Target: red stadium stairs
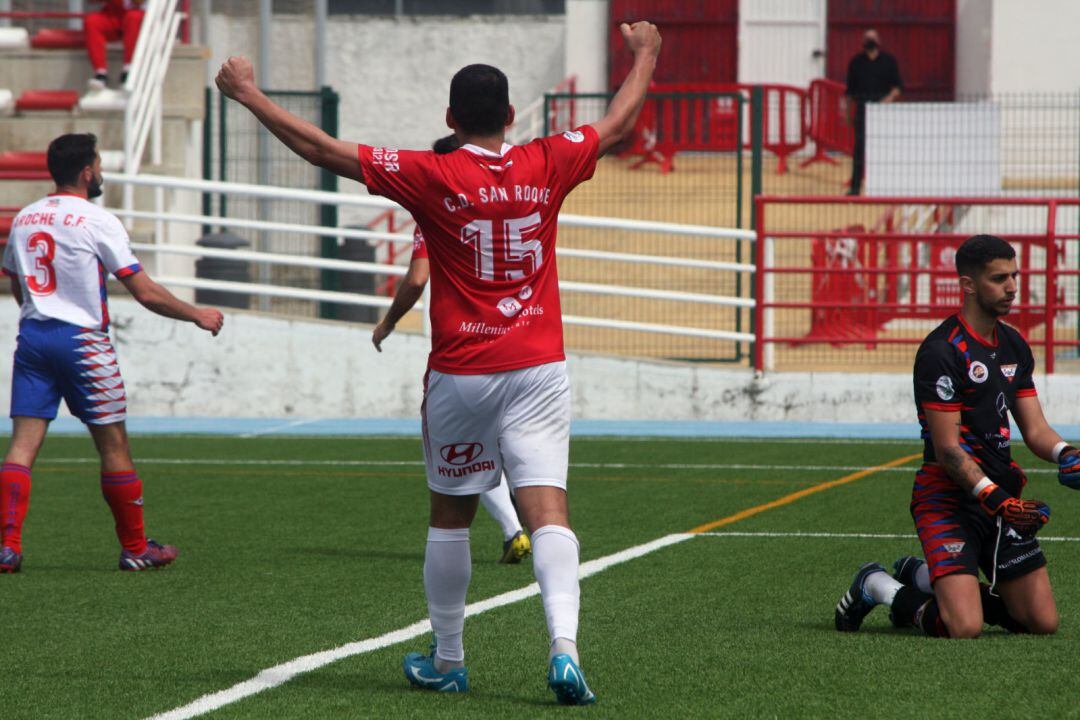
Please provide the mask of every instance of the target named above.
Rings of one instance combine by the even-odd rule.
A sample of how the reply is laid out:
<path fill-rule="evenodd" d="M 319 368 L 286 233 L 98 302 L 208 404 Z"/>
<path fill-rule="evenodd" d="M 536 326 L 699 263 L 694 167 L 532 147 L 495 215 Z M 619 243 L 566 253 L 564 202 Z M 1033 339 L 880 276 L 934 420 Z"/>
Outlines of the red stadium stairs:
<path fill-rule="evenodd" d="M 15 107 L 17 112 L 50 111 L 72 111 L 79 102 L 79 94 L 73 90 L 26 90 L 17 99 Z"/>
<path fill-rule="evenodd" d="M 40 30 L 33 35 L 30 40 L 30 47 L 44 49 L 84 49 L 87 45 L 84 31 L 80 30 L 57 28 L 46 28 Z"/>

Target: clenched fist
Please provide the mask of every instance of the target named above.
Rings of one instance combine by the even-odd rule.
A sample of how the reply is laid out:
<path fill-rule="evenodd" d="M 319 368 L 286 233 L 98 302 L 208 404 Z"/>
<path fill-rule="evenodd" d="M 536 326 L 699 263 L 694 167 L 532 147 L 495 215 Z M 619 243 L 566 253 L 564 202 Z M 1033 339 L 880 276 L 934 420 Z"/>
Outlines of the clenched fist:
<path fill-rule="evenodd" d="M 656 26 L 646 20 L 630 24 L 623 23 L 620 27 L 623 36 L 630 50 L 636 55 L 646 52 L 656 58 L 659 54 L 661 43 L 661 38 Z"/>
<path fill-rule="evenodd" d="M 216 77 L 216 85 L 224 95 L 235 100 L 242 100 L 242 96 L 256 88 L 253 66 L 250 60 L 241 56 L 232 56 L 223 64 Z"/>

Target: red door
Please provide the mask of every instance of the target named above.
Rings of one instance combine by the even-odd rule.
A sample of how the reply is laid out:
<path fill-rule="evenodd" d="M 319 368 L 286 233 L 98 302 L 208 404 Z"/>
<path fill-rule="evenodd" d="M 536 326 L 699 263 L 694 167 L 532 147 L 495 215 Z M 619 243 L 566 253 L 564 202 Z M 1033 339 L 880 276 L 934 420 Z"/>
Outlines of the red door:
<path fill-rule="evenodd" d="M 845 83 L 847 67 L 852 56 L 861 51 L 862 33 L 869 28 L 875 28 L 881 37 L 883 49 L 896 57 L 904 87 L 902 99 L 915 100 L 952 101 L 955 97 L 955 48 L 956 0 L 827 0 L 827 74 L 830 79 Z"/>
<path fill-rule="evenodd" d="M 732 83 L 736 81 L 738 0 L 610 0 L 610 70 L 611 88 L 616 89 L 632 65 L 632 55 L 626 48 L 619 29 L 621 23 L 648 20 L 657 25 L 663 37 L 663 48 L 654 79 L 660 83 L 694 82 Z"/>

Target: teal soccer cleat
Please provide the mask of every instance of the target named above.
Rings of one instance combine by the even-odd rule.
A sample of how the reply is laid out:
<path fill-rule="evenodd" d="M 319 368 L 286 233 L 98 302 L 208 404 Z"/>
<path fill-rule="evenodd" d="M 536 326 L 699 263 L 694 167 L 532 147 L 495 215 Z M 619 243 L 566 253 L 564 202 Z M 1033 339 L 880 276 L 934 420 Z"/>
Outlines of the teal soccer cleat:
<path fill-rule="evenodd" d="M 433 644 L 429 655 L 413 652 L 406 655 L 403 662 L 403 669 L 406 677 L 413 686 L 434 691 L 463 693 L 468 691 L 468 675 L 467 668 L 455 668 L 443 673 L 437 671 L 434 664 L 435 648 Z"/>
<path fill-rule="evenodd" d="M 588 688 L 582 671 L 568 654 L 556 654 L 550 661 L 548 677 L 549 688 L 554 692 L 559 703 L 565 705 L 587 705 L 596 702 L 596 695 Z"/>

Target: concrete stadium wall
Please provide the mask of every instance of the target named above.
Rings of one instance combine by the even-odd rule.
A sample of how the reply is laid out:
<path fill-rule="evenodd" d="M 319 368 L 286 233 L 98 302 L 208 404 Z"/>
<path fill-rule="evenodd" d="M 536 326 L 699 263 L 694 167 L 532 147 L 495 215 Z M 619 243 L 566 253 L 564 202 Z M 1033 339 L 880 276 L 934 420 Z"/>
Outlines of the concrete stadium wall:
<path fill-rule="evenodd" d="M 317 321 L 296 321 L 242 312 L 228 312 L 224 332 L 216 339 L 192 326 L 157 317 L 128 299 L 112 301 L 113 334 L 133 416 L 352 418 L 417 418 L 429 343 L 425 337 L 408 334 L 393 335 L 378 354 L 370 344 L 370 327 Z M 575 420 L 775 421 L 869 423 L 910 423 L 915 419 L 910 379 L 908 375 L 823 373 L 774 373 L 758 381 L 750 371 L 573 354 L 569 359 Z M 1080 377 L 1061 375 L 1036 379 L 1050 420 L 1059 423 L 1080 423 Z M 0 351 L 7 364 L 15 345 L 18 316 L 13 302 L 0 309 Z M 0 402 L 7 411 L 10 389 L 6 380 L 0 388 Z"/>
<path fill-rule="evenodd" d="M 1018 2 L 1014 0 L 995 0 L 992 4 L 992 18 L 990 72 L 991 89 L 995 93 L 1072 93 L 1080 86 L 1080 45 L 1075 41 L 1076 29 L 1080 23 L 1080 6 L 1073 0 L 1041 0 L 1036 3 Z"/>
<path fill-rule="evenodd" d="M 448 133 L 444 120 L 450 78 L 460 67 L 474 62 L 499 66 L 509 77 L 511 102 L 521 109 L 565 77 L 565 19 L 561 16 L 405 17 L 401 19 L 368 16 L 332 15 L 327 28 L 327 83 L 341 95 L 340 137 L 369 144 L 416 148 L 428 148 L 433 140 Z M 275 15 L 272 28 L 270 78 L 273 89 L 300 90 L 314 88 L 313 18 L 295 15 Z M 257 18 L 214 14 L 209 25 L 210 66 L 213 73 L 229 55 L 245 54 L 258 64 Z"/>

